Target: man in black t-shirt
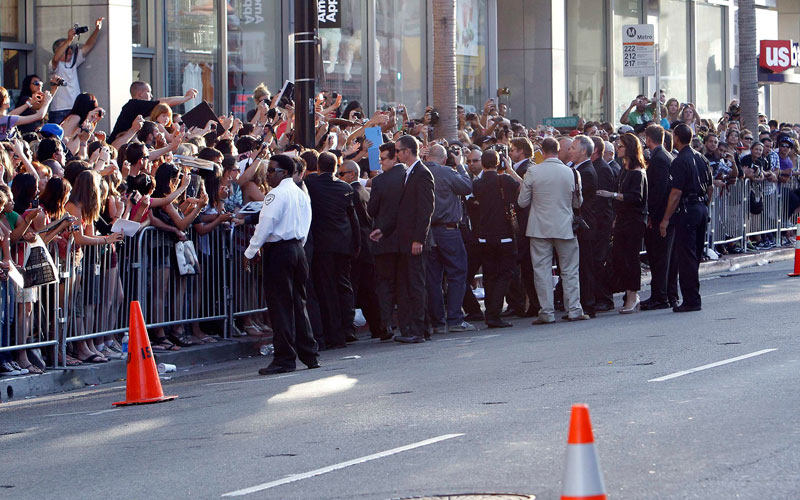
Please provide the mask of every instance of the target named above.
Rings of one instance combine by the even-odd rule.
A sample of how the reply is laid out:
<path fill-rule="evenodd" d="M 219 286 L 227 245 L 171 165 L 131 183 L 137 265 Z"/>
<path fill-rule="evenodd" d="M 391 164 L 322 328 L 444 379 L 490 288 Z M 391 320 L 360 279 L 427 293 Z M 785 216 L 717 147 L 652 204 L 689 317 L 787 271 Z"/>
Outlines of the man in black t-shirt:
<path fill-rule="evenodd" d="M 124 135 L 125 139 L 121 144 L 126 143 L 137 132 L 131 128 L 137 116 L 143 116 L 146 120 L 154 108 L 160 103 L 168 104 L 171 108 L 184 103 L 196 97 L 198 92 L 196 89 L 189 89 L 184 96 L 180 96 L 166 97 L 154 100 L 151 87 L 148 83 L 141 81 L 136 81 L 131 84 L 130 89 L 131 98 L 122 108 L 111 133 L 108 139 L 109 144 L 115 142 L 119 136 Z"/>

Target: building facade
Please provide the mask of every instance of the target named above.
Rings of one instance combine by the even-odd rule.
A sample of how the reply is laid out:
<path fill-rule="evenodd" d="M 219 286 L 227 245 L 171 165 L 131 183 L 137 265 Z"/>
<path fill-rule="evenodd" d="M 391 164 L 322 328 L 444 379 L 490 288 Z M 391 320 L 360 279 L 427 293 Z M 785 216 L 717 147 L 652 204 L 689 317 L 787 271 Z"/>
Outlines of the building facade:
<path fill-rule="evenodd" d="M 458 101 L 469 110 L 480 110 L 488 97 L 496 97 L 496 88 L 509 87 L 510 95 L 499 98 L 511 106 L 511 115 L 533 125 L 546 117 L 579 116 L 616 122 L 636 94 L 654 95 L 655 79 L 622 76 L 622 25 L 643 23 L 654 24 L 660 52 L 660 85 L 670 97 L 695 104 L 702 117 L 719 117 L 730 100 L 738 95 L 736 0 L 457 0 Z M 3 0 L 0 6 L 0 41 L 2 85 L 15 92 L 27 74 L 47 75 L 52 43 L 75 23 L 92 28 L 96 17 L 105 17 L 104 34 L 80 71 L 82 90 L 94 93 L 113 119 L 128 98 L 129 82 L 139 79 L 151 82 L 156 96 L 181 95 L 191 86 L 200 90 L 200 98 L 211 103 L 217 112 L 243 116 L 253 105 L 251 91 L 262 81 L 274 92 L 293 77 L 293 0 Z M 331 90 L 372 109 L 404 103 L 412 116 L 420 116 L 431 100 L 433 24 L 429 0 L 325 0 L 335 5 L 338 17 L 334 26 L 320 28 L 320 89 Z M 800 0 L 758 0 L 758 38 L 800 38 Z M 800 102 L 800 91 L 788 85 L 762 87 L 762 104 L 778 111 Z"/>

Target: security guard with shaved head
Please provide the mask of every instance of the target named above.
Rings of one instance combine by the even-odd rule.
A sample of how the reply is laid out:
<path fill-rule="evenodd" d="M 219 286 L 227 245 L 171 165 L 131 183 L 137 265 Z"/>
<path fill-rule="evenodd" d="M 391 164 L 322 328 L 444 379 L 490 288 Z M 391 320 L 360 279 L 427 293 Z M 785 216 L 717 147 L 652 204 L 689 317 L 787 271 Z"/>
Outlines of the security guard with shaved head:
<path fill-rule="evenodd" d="M 309 233 L 312 213 L 309 196 L 296 185 L 293 178 L 297 166 L 293 159 L 284 155 L 271 156 L 267 170 L 270 191 L 265 198 L 255 231 L 245 252 L 245 268 L 250 271 L 252 261 L 259 253 L 263 254 L 263 274 L 269 278 L 264 279 L 267 305 L 273 330 L 274 359 L 267 367 L 259 370 L 259 374 L 266 375 L 295 371 L 297 357 L 310 369 L 319 368 L 317 344 L 313 337 L 310 323 L 306 309 L 306 295 L 305 284 L 309 271 L 303 247 Z"/>

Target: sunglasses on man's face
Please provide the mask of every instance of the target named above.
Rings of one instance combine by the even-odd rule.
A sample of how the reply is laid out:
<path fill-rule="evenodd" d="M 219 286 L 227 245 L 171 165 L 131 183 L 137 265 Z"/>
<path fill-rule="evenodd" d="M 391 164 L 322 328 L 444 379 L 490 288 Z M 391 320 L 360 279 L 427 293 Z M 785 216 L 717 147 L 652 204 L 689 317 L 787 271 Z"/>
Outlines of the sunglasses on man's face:
<path fill-rule="evenodd" d="M 285 169 L 284 169 L 277 167 L 271 167 L 271 166 L 267 168 L 267 172 L 271 174 L 277 172 L 275 171 L 280 171 L 285 172 Z"/>
<path fill-rule="evenodd" d="M 350 173 L 349 171 L 338 171 L 336 174 L 336 176 L 341 178 Z"/>

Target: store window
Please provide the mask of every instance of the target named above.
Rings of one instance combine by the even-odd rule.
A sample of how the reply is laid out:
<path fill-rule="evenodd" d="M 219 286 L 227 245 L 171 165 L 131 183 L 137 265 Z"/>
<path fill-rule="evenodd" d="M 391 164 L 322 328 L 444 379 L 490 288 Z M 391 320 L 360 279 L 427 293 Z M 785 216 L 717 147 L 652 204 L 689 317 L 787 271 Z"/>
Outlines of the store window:
<path fill-rule="evenodd" d="M 22 82 L 28 71 L 28 59 L 33 48 L 31 45 L 26 44 L 25 23 L 25 0 L 1 0 L 0 5 L 0 73 L 2 77 L 0 84 L 6 88 L 14 101 L 19 94 Z"/>
<path fill-rule="evenodd" d="M 228 95 L 229 111 L 238 117 L 244 118 L 248 110 L 255 107 L 252 97 L 253 91 L 259 84 L 264 83 L 273 95 L 280 91 L 282 83 L 282 53 L 281 0 L 263 0 L 257 3 L 250 0 L 234 0 L 228 2 L 227 27 Z"/>
<path fill-rule="evenodd" d="M 343 98 L 343 108 L 351 101 L 357 101 L 363 106 L 367 105 L 369 77 L 367 71 L 372 67 L 376 80 L 382 73 L 380 61 L 377 55 L 380 52 L 376 50 L 376 60 L 374 64 L 366 64 L 367 49 L 366 9 L 364 0 L 342 0 L 340 4 L 341 28 L 320 28 L 319 33 L 321 41 L 321 49 L 323 76 L 320 90 L 327 90 L 341 94 Z"/>
<path fill-rule="evenodd" d="M 482 111 L 485 100 L 489 95 L 487 61 L 488 43 L 488 28 L 487 19 L 488 9 L 487 0 L 457 0 L 456 37 L 457 78 L 458 86 L 458 103 L 466 108 L 467 112 Z"/>
<path fill-rule="evenodd" d="M 410 117 L 421 117 L 427 104 L 426 29 L 426 9 L 425 2 L 421 0 L 384 0 L 376 2 L 376 34 L 375 49 L 379 68 L 375 72 L 378 108 L 383 109 L 403 103 L 407 108 Z"/>
<path fill-rule="evenodd" d="M 153 0 L 132 0 L 132 81 L 143 81 L 148 82 L 152 85 L 155 84 L 153 77 L 153 63 L 155 55 L 155 50 L 151 48 L 150 25 L 150 13 L 153 12 Z"/>
<path fill-rule="evenodd" d="M 662 0 L 660 6 L 659 27 L 658 27 L 660 50 L 660 87 L 666 91 L 667 98 L 676 98 L 682 103 L 687 101 L 688 93 L 688 86 L 687 73 L 689 58 L 689 29 L 687 5 L 686 0 Z M 703 30 L 702 23 L 698 32 Z"/>
<path fill-rule="evenodd" d="M 583 117 L 587 120 L 603 120 L 605 115 L 606 87 L 606 29 L 604 3 L 596 0 L 568 0 L 566 5 L 567 15 L 568 84 L 568 106 L 569 114 Z"/>
<path fill-rule="evenodd" d="M 695 66 L 696 76 L 696 106 L 701 117 L 720 117 L 725 107 L 724 46 L 724 22 L 725 8 L 720 6 L 701 4 L 696 4 L 696 19 L 701 21 L 702 29 L 697 29 Z"/>
<path fill-rule="evenodd" d="M 165 95 L 183 95 L 189 88 L 195 88 L 199 92 L 196 98 L 176 108 L 176 113 L 188 111 L 201 102 L 206 100 L 213 108 L 215 103 L 215 88 L 218 84 L 216 67 L 218 47 L 217 2 L 210 2 L 206 0 L 165 0 L 165 21 L 167 26 L 166 67 L 166 80 L 167 86 Z M 223 111 L 214 108 L 219 114 Z"/>
<path fill-rule="evenodd" d="M 627 77 L 623 76 L 622 53 L 622 41 L 623 25 L 640 24 L 641 12 L 640 0 L 613 0 L 613 47 L 614 103 L 612 110 L 612 116 L 608 117 L 612 123 L 618 123 L 620 118 L 627 109 L 634 98 L 641 93 L 641 77 Z"/>

